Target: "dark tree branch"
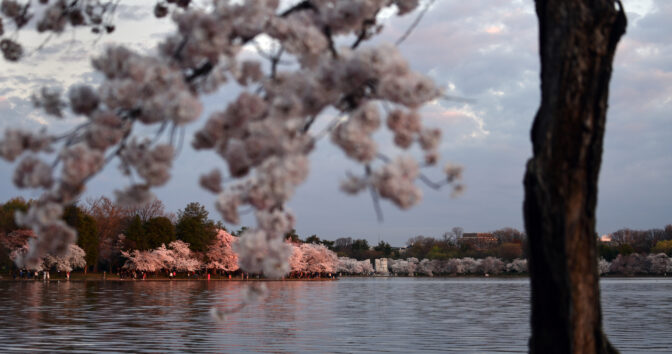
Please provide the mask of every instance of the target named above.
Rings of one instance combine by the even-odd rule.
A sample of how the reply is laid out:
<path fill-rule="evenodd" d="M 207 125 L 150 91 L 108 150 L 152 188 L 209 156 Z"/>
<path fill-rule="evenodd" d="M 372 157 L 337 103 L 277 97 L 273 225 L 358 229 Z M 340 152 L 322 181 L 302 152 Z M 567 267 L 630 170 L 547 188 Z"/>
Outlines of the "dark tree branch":
<path fill-rule="evenodd" d="M 314 116 L 309 117 L 307 121 L 305 123 L 302 129 L 302 133 L 307 133 L 310 128 L 315 121 L 317 116 L 316 115 L 312 115 Z"/>
<path fill-rule="evenodd" d="M 335 47 L 332 35 L 331 27 L 327 26 L 326 25 L 323 29 L 323 33 L 325 36 L 328 42 L 328 46 L 333 58 L 336 59 L 339 57 L 338 53 Z"/>
<path fill-rule="evenodd" d="M 317 11 L 317 8 L 313 5 L 311 1 L 308 0 L 304 0 L 283 12 L 278 16 L 283 17 L 287 17 L 293 13 L 305 10 L 308 10 Z"/>
<path fill-rule="evenodd" d="M 368 36 L 368 31 L 370 27 L 375 25 L 376 24 L 375 15 L 373 19 L 366 19 L 363 23 L 359 33 L 355 41 L 351 46 L 351 49 L 356 49 Z"/>
<path fill-rule="evenodd" d="M 212 63 L 208 61 L 204 63 L 199 67 L 193 70 L 190 74 L 186 76 L 185 81 L 190 83 L 194 81 L 196 79 L 201 76 L 205 76 L 211 72 L 214 67 Z"/>

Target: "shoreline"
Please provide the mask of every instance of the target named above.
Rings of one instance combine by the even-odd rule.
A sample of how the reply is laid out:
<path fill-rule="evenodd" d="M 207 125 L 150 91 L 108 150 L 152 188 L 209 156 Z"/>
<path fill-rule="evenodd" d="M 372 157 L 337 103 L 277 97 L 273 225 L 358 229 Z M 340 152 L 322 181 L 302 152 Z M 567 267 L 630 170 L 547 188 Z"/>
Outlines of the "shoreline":
<path fill-rule="evenodd" d="M 78 276 L 68 279 L 60 277 L 53 278 L 46 280 L 41 277 L 29 279 L 13 279 L 12 277 L 0 276 L 0 282 L 89 282 L 197 282 L 207 282 L 211 281 L 221 282 L 225 281 L 232 282 L 255 282 L 259 281 L 268 282 L 301 281 L 336 281 L 342 278 L 348 279 L 351 278 L 419 278 L 424 279 L 428 278 L 445 279 L 472 278 L 485 279 L 512 279 L 529 278 L 529 274 L 516 274 L 492 275 L 488 276 L 472 274 L 458 275 L 417 276 L 395 275 L 344 275 L 332 278 L 325 277 L 321 278 L 285 278 L 281 279 L 249 278 L 251 279 L 212 277 L 210 280 L 204 277 L 194 278 L 172 278 L 163 277 L 140 279 L 110 277 L 103 278 L 101 274 L 93 273 L 93 276 Z M 662 275 L 620 275 L 604 275 L 599 278 L 643 279 L 652 278 L 670 278 L 670 276 Z"/>

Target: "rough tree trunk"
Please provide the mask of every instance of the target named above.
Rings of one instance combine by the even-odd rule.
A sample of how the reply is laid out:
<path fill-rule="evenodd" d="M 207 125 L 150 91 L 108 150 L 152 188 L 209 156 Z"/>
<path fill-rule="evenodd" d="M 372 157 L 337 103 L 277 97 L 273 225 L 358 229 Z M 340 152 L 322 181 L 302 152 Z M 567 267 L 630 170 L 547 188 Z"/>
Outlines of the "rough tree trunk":
<path fill-rule="evenodd" d="M 602 327 L 596 251 L 595 216 L 598 177 L 601 161 L 609 84 L 616 45 L 625 31 L 626 19 L 621 4 L 616 0 L 536 0 L 536 12 L 539 20 L 542 100 L 532 128 L 533 157 L 528 161 L 525 179 L 524 219 L 529 240 L 532 298 L 531 337 L 529 343 L 530 353 L 604 353 L 615 352 L 603 332 Z"/>

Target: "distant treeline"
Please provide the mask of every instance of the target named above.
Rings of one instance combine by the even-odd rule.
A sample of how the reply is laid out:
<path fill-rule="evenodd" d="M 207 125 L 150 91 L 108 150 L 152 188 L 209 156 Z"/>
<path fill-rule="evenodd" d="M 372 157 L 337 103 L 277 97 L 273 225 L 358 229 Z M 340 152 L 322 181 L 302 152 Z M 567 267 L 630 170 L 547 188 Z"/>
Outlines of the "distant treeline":
<path fill-rule="evenodd" d="M 441 238 L 428 237 L 420 235 L 410 238 L 406 243 L 406 248 L 393 247 L 385 241 L 381 241 L 375 246 L 371 247 L 366 239 L 353 239 L 349 237 L 338 238 L 334 241 L 322 240 L 317 236 L 313 235 L 307 238 L 302 242 L 323 244 L 337 253 L 339 257 L 347 257 L 359 260 L 381 258 L 404 259 L 411 258 L 435 260 L 445 260 L 459 258 L 473 258 L 480 259 L 488 257 L 500 258 L 506 261 L 522 258 L 526 258 L 526 238 L 524 233 L 513 228 L 504 228 L 487 233 L 480 233 L 472 237 L 464 233 L 461 227 L 454 227 L 451 231 L 444 233 Z M 297 235 L 293 238 L 300 240 Z"/>
<path fill-rule="evenodd" d="M 113 271 L 122 267 L 128 260 L 122 252 L 154 250 L 175 241 L 181 241 L 187 244 L 191 252 L 204 255 L 216 244 L 218 229 L 227 230 L 221 222 L 211 220 L 205 207 L 196 202 L 189 203 L 176 214 L 167 212 L 163 203 L 159 199 L 141 208 L 121 208 L 105 196 L 70 205 L 64 211 L 63 220 L 78 231 L 77 245 L 84 250 L 87 270 L 102 270 Z M 309 236 L 304 239 L 293 230 L 285 235 L 286 239 L 297 245 L 302 243 L 323 245 L 341 257 L 360 261 L 381 258 L 396 260 L 413 260 L 446 261 L 456 259 L 476 259 L 497 258 L 506 263 L 527 258 L 527 238 L 524 232 L 509 227 L 483 233 L 465 233 L 461 227 L 454 227 L 437 238 L 420 235 L 410 238 L 406 243 L 406 247 L 392 247 L 388 242 L 382 241 L 372 247 L 367 240 L 342 237 L 332 241 L 323 239 L 316 235 Z M 638 230 L 622 229 L 609 234 L 610 240 L 598 243 L 599 258 L 609 263 L 613 273 L 647 273 L 641 269 L 660 270 L 660 266 L 648 266 L 653 260 L 646 261 L 648 254 L 656 255 L 662 253 L 672 257 L 672 225 L 668 225 L 663 229 Z M 12 232 L 24 230 L 15 223 L 13 214 L 27 210 L 31 202 L 20 198 L 14 198 L 0 205 L 0 269 L 6 270 L 15 267 L 10 253 L 19 246 L 15 237 L 8 237 Z M 434 268 L 443 273 L 447 262 L 433 262 Z M 240 236 L 248 228 L 244 226 L 230 234 Z"/>

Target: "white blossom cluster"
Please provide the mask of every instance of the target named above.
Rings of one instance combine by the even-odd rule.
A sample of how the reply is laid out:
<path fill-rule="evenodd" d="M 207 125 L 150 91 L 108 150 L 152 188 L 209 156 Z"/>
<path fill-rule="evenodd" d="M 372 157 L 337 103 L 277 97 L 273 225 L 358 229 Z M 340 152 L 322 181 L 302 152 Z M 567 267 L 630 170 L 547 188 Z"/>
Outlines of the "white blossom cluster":
<path fill-rule="evenodd" d="M 446 260 L 432 260 L 426 259 L 420 260 L 412 257 L 407 259 L 388 259 L 388 266 L 390 273 L 398 275 L 411 275 L 416 274 L 430 276 L 437 274 L 452 274 L 456 275 L 475 274 L 500 274 L 504 272 L 513 273 L 524 273 L 528 271 L 527 266 L 527 260 L 523 259 L 515 259 L 509 263 L 495 257 L 487 257 L 483 259 L 476 259 L 468 257 L 462 258 L 453 258 Z"/>
<path fill-rule="evenodd" d="M 360 261 L 346 257 L 338 257 L 338 266 L 337 271 L 340 273 L 352 275 L 370 275 L 374 273 L 374 268 L 369 259 Z"/>
<path fill-rule="evenodd" d="M 287 274 L 291 270 L 289 262 L 292 252 L 292 246 L 284 242 L 282 237 L 269 237 L 263 229 L 253 229 L 245 231 L 234 245 L 234 250 L 238 255 L 239 264 L 242 269 L 251 273 L 263 274 L 271 278 L 280 278 Z"/>
<path fill-rule="evenodd" d="M 672 258 L 668 257 L 665 253 L 660 253 L 656 254 L 652 253 L 647 255 L 635 253 L 627 255 L 619 254 L 615 259 L 610 262 L 602 258 L 599 260 L 598 267 L 600 275 L 607 274 L 636 275 L 646 274 L 659 275 L 663 275 L 668 273 L 672 273 Z"/>
<path fill-rule="evenodd" d="M 0 144 L 0 155 L 11 162 L 24 152 L 61 151 L 51 166 L 29 154 L 18 165 L 14 180 L 18 187 L 43 189 L 44 193 L 21 220 L 35 229 L 38 237 L 32 250 L 54 251 L 73 241 L 74 231 L 56 222 L 62 210 L 58 208 L 80 197 L 88 180 L 116 157 L 124 174 L 141 179 L 114 193 L 121 205 L 148 203 L 152 196 L 151 188 L 167 183 L 174 156 L 174 133 L 200 117 L 202 109 L 200 95 L 214 92 L 232 78 L 243 90 L 229 105 L 211 114 L 191 142 L 195 149 L 212 149 L 227 163 L 229 176 L 240 181 L 225 186 L 219 169 L 202 176 L 200 183 L 218 196 L 216 205 L 226 222 L 239 223 L 239 208 L 246 205 L 256 209 L 257 227 L 244 233 L 235 247 L 241 269 L 280 278 L 290 270 L 291 247 L 281 237 L 294 227 L 294 217 L 285 205 L 298 185 L 304 182 L 309 172 L 308 157 L 320 135 L 310 131 L 312 124 L 336 110 L 339 121 L 328 125 L 332 140 L 351 158 L 363 165 L 365 176 L 350 175 L 346 191 L 354 193 L 367 188 L 405 209 L 419 202 L 423 194 L 415 184 L 421 176 L 419 163 L 408 155 L 373 166 L 381 155 L 372 135 L 382 124 L 381 107 L 391 110 L 385 118 L 397 146 L 406 149 L 416 142 L 424 153 L 424 165 L 437 163 L 440 130 L 423 127 L 418 109 L 441 95 L 440 89 L 428 78 L 412 70 L 394 45 L 360 45 L 381 31 L 376 16 L 386 7 L 397 7 L 399 16 L 415 10 L 418 0 L 304 0 L 281 10 L 278 0 L 237 2 L 214 0 L 211 6 L 195 7 L 179 0 L 171 10 L 176 32 L 163 40 L 153 54 L 141 54 L 121 45 L 110 46 L 92 61 L 93 67 L 105 77 L 98 87 L 73 85 L 63 100 L 57 90 L 43 90 L 35 96 L 34 103 L 52 115 L 63 116 L 66 109 L 88 120 L 65 137 L 8 130 Z M 50 2 L 38 27 L 46 31 L 61 32 L 66 24 L 104 24 L 96 7 L 74 6 L 59 0 Z M 262 55 L 269 64 L 238 57 L 244 47 L 250 46 L 262 35 L 280 50 Z M 150 140 L 137 132 L 136 124 L 156 128 L 156 138 Z M 15 1 L 2 0 L 2 14 L 11 17 L 16 14 Z M 142 267 L 153 268 L 145 253 L 130 254 Z M 158 3 L 153 11 L 158 18 L 168 14 L 170 5 Z M 443 183 L 453 183 L 461 176 L 450 168 Z M 15 50 L 5 39 L 0 44 L 5 55 Z M 335 45 L 350 39 L 356 38 L 350 46 Z M 279 63 L 287 61 L 294 63 L 284 68 Z M 169 142 L 160 139 L 169 131 Z"/>
<path fill-rule="evenodd" d="M 46 254 L 41 260 L 35 263 L 28 269 L 31 270 L 37 271 L 48 270 L 54 268 L 59 271 L 67 272 L 81 268 L 86 267 L 85 254 L 84 250 L 75 244 L 70 244 L 67 252 L 63 255 L 58 256 L 50 254 Z M 10 254 L 10 259 L 17 261 L 21 259 L 25 259 L 26 255 L 29 253 L 30 245 L 27 243 L 22 246 L 13 250 Z"/>

